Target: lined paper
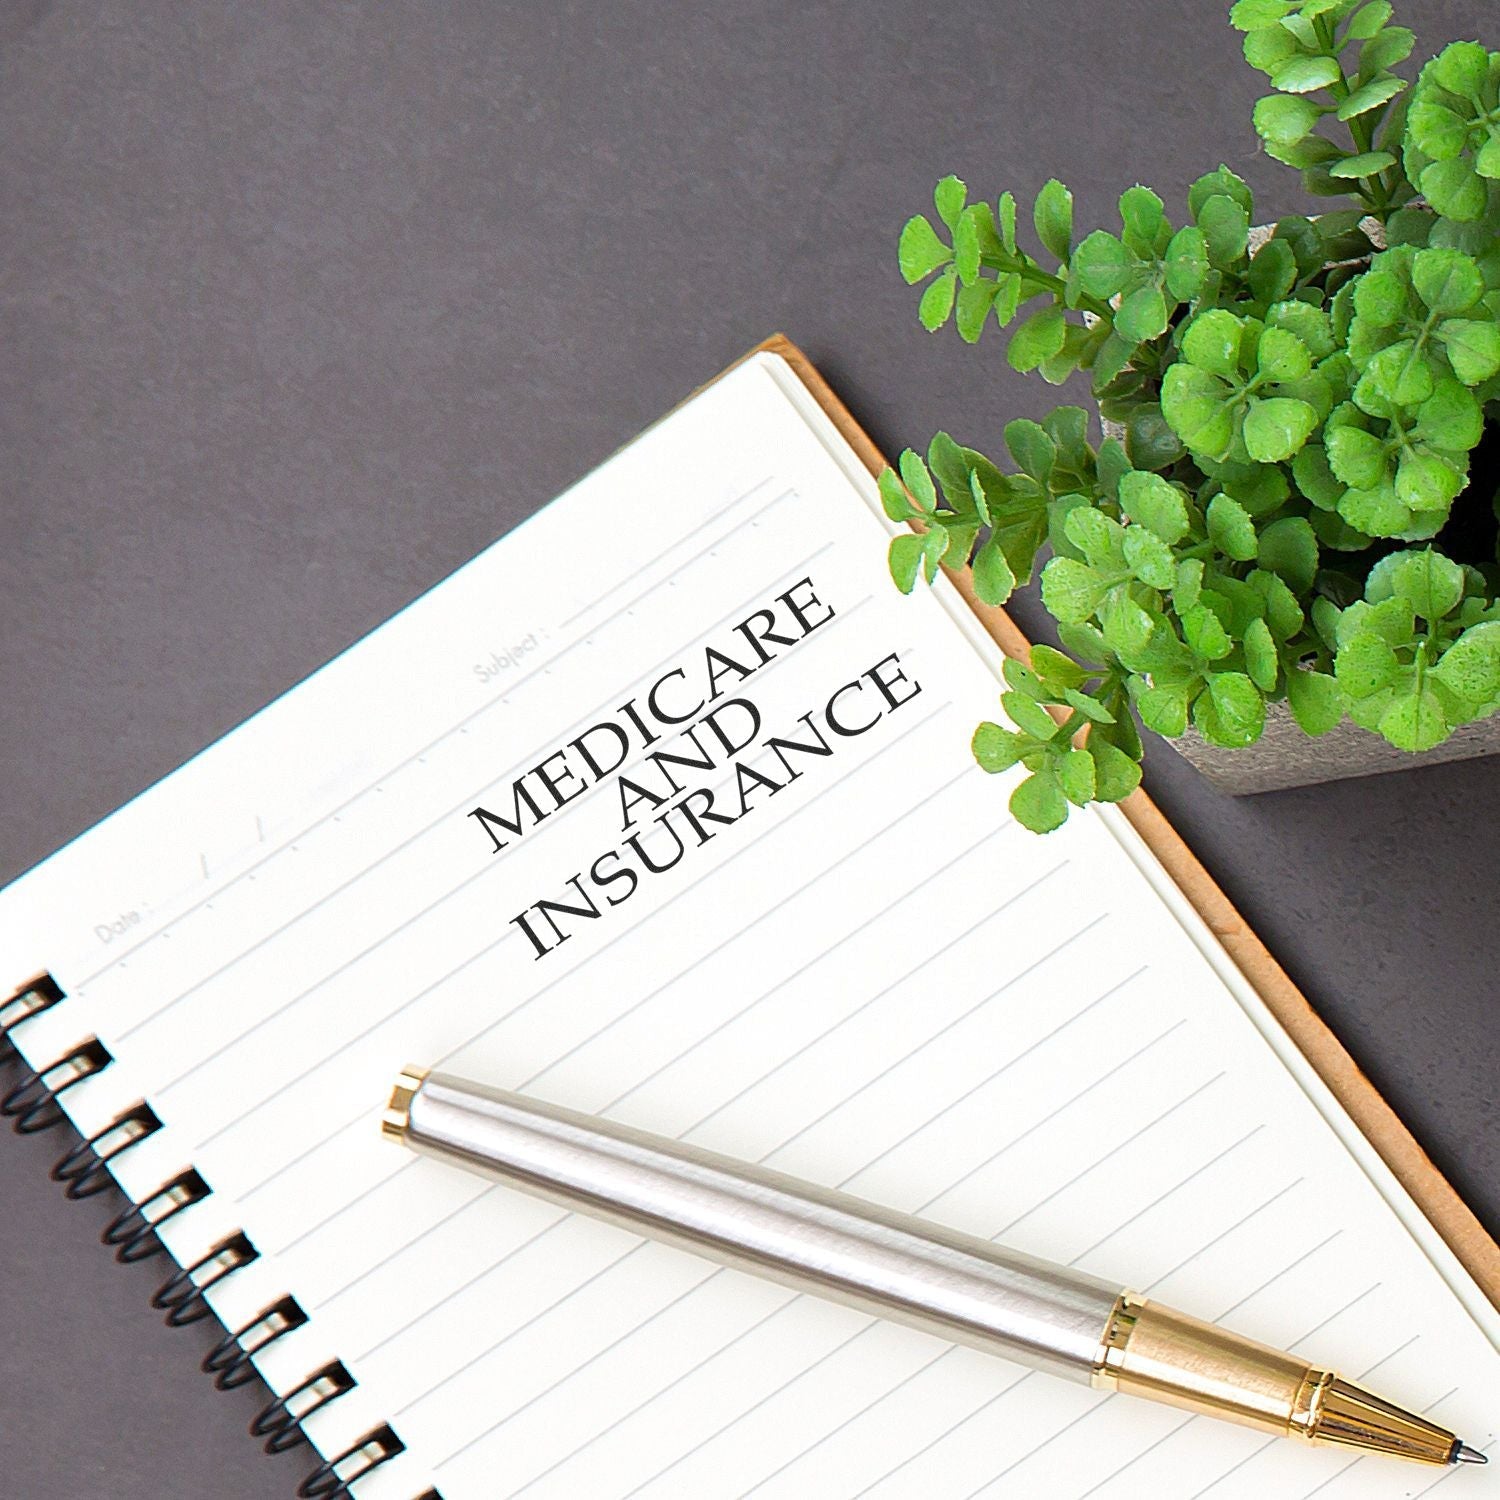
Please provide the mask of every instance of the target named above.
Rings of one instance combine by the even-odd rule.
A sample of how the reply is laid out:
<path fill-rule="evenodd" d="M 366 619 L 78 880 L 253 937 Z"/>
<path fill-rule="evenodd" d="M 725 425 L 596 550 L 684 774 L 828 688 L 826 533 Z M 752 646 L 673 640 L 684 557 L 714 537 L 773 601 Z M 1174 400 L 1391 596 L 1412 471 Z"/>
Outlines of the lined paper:
<path fill-rule="evenodd" d="M 1300 1447 L 1067 1384 L 760 1281 L 492 1186 L 381 1141 L 377 1117 L 398 1067 L 430 1063 L 765 1163 L 1085 1269 L 1338 1367 L 1488 1445 L 1500 1394 L 1498 1320 L 1181 904 L 1121 818 L 1095 810 L 1040 840 L 1008 819 L 1009 778 L 984 777 L 967 753 L 974 723 L 997 712 L 996 658 L 945 586 L 904 599 L 889 586 L 871 485 L 780 360 L 758 355 L 329 667 L 0 896 L 5 972 L 51 968 L 71 998 L 17 1033 L 33 1061 L 97 1033 L 117 1061 L 65 1097 L 85 1133 L 147 1097 L 167 1127 L 117 1161 L 120 1182 L 139 1198 L 191 1162 L 215 1192 L 162 1230 L 186 1264 L 242 1229 L 261 1257 L 207 1295 L 230 1328 L 290 1291 L 311 1317 L 258 1359 L 278 1391 L 340 1357 L 360 1384 L 307 1423 L 320 1450 L 336 1454 L 388 1420 L 407 1450 L 356 1485 L 360 1500 L 410 1500 L 433 1483 L 447 1500 L 864 1497 L 1378 1500 L 1429 1493 L 1500 1494 L 1500 1470 L 1447 1475 Z M 511 919 L 622 837 L 615 780 L 590 788 L 496 856 L 469 811 L 705 646 L 733 651 L 736 624 L 803 580 L 832 617 L 731 689 L 761 710 L 764 736 L 824 728 L 829 693 L 895 653 L 911 694 L 659 875 L 542 959 Z M 731 800 L 732 768 L 686 774 Z M 750 746 L 739 757 L 775 780 L 777 756 Z"/>

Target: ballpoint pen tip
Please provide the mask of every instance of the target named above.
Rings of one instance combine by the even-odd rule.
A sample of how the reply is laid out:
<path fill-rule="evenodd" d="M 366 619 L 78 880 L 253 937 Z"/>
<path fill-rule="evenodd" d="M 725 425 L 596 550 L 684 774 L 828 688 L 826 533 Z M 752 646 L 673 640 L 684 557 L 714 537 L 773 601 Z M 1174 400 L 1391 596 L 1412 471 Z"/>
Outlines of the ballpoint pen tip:
<path fill-rule="evenodd" d="M 1460 1441 L 1456 1449 L 1453 1462 L 1457 1463 L 1478 1464 L 1488 1464 L 1487 1455 L 1466 1445 Z"/>

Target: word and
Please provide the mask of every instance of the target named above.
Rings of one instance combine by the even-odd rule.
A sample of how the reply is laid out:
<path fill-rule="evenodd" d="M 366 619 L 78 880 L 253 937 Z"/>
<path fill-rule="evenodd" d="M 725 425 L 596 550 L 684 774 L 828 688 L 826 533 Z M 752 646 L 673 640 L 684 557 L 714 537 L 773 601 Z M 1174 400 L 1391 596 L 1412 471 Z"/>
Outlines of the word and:
<path fill-rule="evenodd" d="M 692 848 L 700 848 L 805 775 L 804 759 L 832 758 L 840 744 L 862 736 L 921 692 L 920 684 L 905 674 L 895 653 L 889 653 L 857 677 L 837 685 L 818 712 L 811 710 L 799 716 L 795 733 L 765 737 L 755 758 L 740 755 L 761 732 L 761 714 L 756 705 L 746 698 L 728 699 L 684 736 L 697 754 L 650 752 L 632 774 L 618 780 L 625 838 L 562 883 L 570 890 L 566 898 L 542 899 L 511 919 L 531 943 L 539 960 L 574 935 L 565 922 L 594 920 L 626 902 L 639 890 L 643 876 L 662 874 L 676 867 Z M 677 774 L 682 769 L 723 772 L 719 787 L 687 787 Z M 736 724 L 736 734 L 725 731 L 725 718 Z"/>

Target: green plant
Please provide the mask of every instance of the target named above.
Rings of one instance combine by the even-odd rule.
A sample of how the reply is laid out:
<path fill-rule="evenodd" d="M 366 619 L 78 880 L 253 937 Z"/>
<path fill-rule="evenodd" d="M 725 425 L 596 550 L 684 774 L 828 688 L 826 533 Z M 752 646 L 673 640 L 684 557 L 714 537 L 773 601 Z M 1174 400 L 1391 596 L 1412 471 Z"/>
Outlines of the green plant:
<path fill-rule="evenodd" d="M 890 569 L 899 588 L 970 564 L 977 596 L 997 605 L 1037 573 L 1063 649 L 1035 648 L 1030 665 L 1007 664 L 1006 724 L 981 724 L 973 751 L 986 770 L 1028 769 L 1011 800 L 1017 820 L 1039 832 L 1059 826 L 1072 805 L 1121 799 L 1140 781 L 1140 724 L 1171 738 L 1193 726 L 1210 743 L 1243 748 L 1261 736 L 1268 705 L 1282 701 L 1307 734 L 1323 734 L 1345 717 L 1410 752 L 1435 746 L 1456 727 L 1500 711 L 1500 621 L 1495 448 L 1477 448 L 1500 433 L 1500 53 L 1457 41 L 1424 66 L 1414 87 L 1396 71 L 1415 45 L 1385 0 L 1238 0 L 1229 13 L 1249 61 L 1272 81 L 1253 118 L 1267 154 L 1301 171 L 1308 192 L 1347 200 L 1314 218 L 1291 214 L 1258 234 L 1250 187 L 1223 165 L 1188 188 L 1185 221 L 1174 225 L 1156 193 L 1136 185 L 1119 198 L 1120 229 L 1075 236 L 1071 192 L 1050 180 L 1031 205 L 1036 251 L 1022 244 L 1014 195 L 975 204 L 955 176 L 937 184 L 936 218 L 913 217 L 900 234 L 899 265 L 908 283 L 926 282 L 918 315 L 929 331 L 952 321 L 965 342 L 1008 327 L 1007 361 L 1054 384 L 1086 371 L 1108 435 L 1091 442 L 1089 412 L 1072 404 L 1004 428 L 1009 469 L 939 432 L 923 457 L 908 449 L 879 485 L 887 514 L 917 527 L 892 539 Z"/>

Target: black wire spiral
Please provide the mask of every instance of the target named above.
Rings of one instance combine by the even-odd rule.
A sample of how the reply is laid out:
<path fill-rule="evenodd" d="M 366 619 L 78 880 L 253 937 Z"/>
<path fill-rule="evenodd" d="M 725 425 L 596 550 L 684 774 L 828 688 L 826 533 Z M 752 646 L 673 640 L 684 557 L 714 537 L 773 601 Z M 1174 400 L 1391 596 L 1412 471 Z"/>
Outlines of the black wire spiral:
<path fill-rule="evenodd" d="M 0 1111 L 20 1134 L 44 1131 L 68 1119 L 58 1099 L 69 1089 L 111 1066 L 114 1056 L 92 1036 L 46 1067 L 29 1070 L 0 1100 Z M 80 1138 L 57 1162 L 50 1173 L 71 1199 L 84 1199 L 115 1186 L 111 1163 L 162 1129 L 162 1120 L 143 1100 L 120 1113 L 88 1138 Z M 166 1249 L 158 1233 L 166 1222 L 212 1195 L 212 1187 L 191 1167 L 170 1178 L 138 1202 L 126 1205 L 108 1224 L 100 1237 L 123 1264 L 145 1259 Z M 180 1266 L 153 1294 L 150 1305 L 164 1312 L 169 1326 L 185 1326 L 213 1314 L 205 1293 L 260 1257 L 257 1248 L 237 1229 L 188 1266 Z M 327 1364 L 261 1410 L 249 1428 L 271 1454 L 283 1452 L 307 1440 L 304 1422 L 355 1387 L 356 1382 L 342 1362 Z M 228 1330 L 202 1363 L 218 1389 L 229 1391 L 260 1377 L 252 1360 L 277 1340 L 310 1320 L 295 1298 L 287 1296 L 271 1304 L 237 1330 Z M 320 1462 L 295 1492 L 303 1500 L 352 1500 L 352 1485 L 405 1450 L 402 1441 L 388 1425 L 379 1426 L 337 1456 Z M 10 1032 L 67 998 L 53 976 L 42 973 L 0 1003 L 0 1064 L 20 1056 Z M 429 1489 L 416 1500 L 443 1500 L 437 1489 Z"/>

